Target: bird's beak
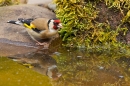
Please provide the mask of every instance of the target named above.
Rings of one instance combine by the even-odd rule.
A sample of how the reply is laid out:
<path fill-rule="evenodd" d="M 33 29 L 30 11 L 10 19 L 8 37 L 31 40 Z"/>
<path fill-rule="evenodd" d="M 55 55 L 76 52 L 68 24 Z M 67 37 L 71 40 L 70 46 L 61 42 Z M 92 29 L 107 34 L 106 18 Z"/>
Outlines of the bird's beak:
<path fill-rule="evenodd" d="M 61 23 L 59 23 L 58 26 L 60 28 L 62 28 L 63 27 Z"/>

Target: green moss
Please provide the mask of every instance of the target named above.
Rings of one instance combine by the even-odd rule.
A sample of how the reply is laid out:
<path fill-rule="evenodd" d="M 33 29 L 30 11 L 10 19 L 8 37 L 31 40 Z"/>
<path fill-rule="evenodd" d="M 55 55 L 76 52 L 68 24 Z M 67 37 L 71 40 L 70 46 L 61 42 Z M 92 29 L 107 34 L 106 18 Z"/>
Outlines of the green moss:
<path fill-rule="evenodd" d="M 0 0 L 0 6 L 6 6 L 16 4 L 20 3 L 17 1 L 19 0 L 13 0 L 15 1 L 11 0 Z"/>
<path fill-rule="evenodd" d="M 99 49 L 104 49 L 119 48 L 126 45 L 121 45 L 123 44 L 122 41 L 118 40 L 117 39 L 117 35 L 118 37 L 120 33 L 122 33 L 124 37 L 125 36 L 128 29 L 127 29 L 128 27 L 123 26 L 124 22 L 129 20 L 129 12 L 128 10 L 130 7 L 128 3 L 130 3 L 128 0 L 119 0 L 121 1 L 115 0 L 94 0 L 92 1 L 86 0 L 86 2 L 83 0 L 55 0 L 56 5 L 57 3 L 57 8 L 56 13 L 57 17 L 62 21 L 64 28 L 61 29 L 60 32 L 59 32 L 63 42 L 63 45 L 67 47 L 85 48 L 90 49 L 95 48 L 101 50 Z M 125 15 L 126 12 L 126 16 L 124 20 L 121 18 L 118 25 L 113 29 L 112 26 L 110 19 L 111 17 L 109 14 L 110 18 L 103 17 L 103 14 L 102 17 L 102 18 L 106 19 L 106 20 L 102 22 L 96 20 L 101 16 L 100 14 L 99 16 L 100 10 L 97 9 L 105 9 L 103 8 L 97 8 L 97 5 L 100 3 L 105 3 L 107 7 L 108 10 L 111 9 L 115 12 L 119 10 L 119 13 L 122 13 L 122 15 Z M 105 16 L 107 15 L 106 13 Z M 112 13 L 111 15 L 113 15 Z M 114 20 L 113 22 L 115 22 Z M 121 21 L 123 22 L 120 22 Z"/>

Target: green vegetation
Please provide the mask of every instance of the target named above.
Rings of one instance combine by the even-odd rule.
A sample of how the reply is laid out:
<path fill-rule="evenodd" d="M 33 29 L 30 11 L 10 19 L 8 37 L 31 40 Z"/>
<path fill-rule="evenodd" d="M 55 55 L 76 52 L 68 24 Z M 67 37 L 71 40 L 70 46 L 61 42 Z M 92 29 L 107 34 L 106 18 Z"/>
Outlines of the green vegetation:
<path fill-rule="evenodd" d="M 19 2 L 18 1 L 20 0 L 0 0 L 0 6 L 5 6 L 9 5 L 18 4 Z"/>
<path fill-rule="evenodd" d="M 126 44 L 125 46 L 122 41 L 124 41 L 125 38 L 122 39 L 124 40 L 120 40 L 120 38 L 118 38 L 118 36 L 125 37 L 126 34 L 129 27 L 124 23 L 129 22 L 130 17 L 130 13 L 129 8 L 130 10 L 130 4 L 129 0 L 92 0 L 94 1 L 88 0 L 55 0 L 55 2 L 57 6 L 56 14 L 59 19 L 61 19 L 62 22 L 64 27 L 59 32 L 62 38 L 63 44 L 64 46 L 69 47 L 84 48 L 91 49 L 96 48 L 97 50 L 112 49 L 116 48 L 117 50 L 121 48 L 126 48 Z M 121 20 L 115 20 L 112 18 L 116 18 Z M 116 26 L 114 26 L 114 22 L 116 22 Z M 117 15 L 119 15 L 120 13 L 121 17 Z"/>

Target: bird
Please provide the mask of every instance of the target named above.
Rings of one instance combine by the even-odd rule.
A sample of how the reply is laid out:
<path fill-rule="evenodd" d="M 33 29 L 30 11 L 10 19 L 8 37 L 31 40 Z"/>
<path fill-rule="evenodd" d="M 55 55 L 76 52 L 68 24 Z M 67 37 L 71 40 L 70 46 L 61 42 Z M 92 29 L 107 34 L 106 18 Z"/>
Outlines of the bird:
<path fill-rule="evenodd" d="M 26 19 L 22 18 L 18 18 L 18 19 L 17 21 L 13 20 L 8 21 L 7 23 L 15 24 L 17 25 L 21 25 L 25 27 L 26 29 L 26 30 L 30 36 L 36 43 L 36 45 L 42 45 L 48 47 L 49 47 L 49 45 L 51 41 L 48 43 L 44 42 L 40 42 L 40 40 L 49 39 L 51 40 L 52 39 L 58 34 L 58 32 L 62 27 L 61 21 L 59 19 L 55 19 L 41 18 L 32 18 Z"/>

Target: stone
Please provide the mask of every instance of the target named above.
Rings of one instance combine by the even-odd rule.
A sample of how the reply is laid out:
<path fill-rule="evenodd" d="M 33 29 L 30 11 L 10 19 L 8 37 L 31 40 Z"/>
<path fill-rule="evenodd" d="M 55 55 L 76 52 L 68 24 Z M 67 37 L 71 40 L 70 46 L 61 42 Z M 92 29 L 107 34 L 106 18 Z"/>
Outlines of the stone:
<path fill-rule="evenodd" d="M 35 43 L 28 34 L 25 29 L 25 27 L 19 25 L 11 24 L 7 23 L 7 21 L 12 20 L 17 20 L 19 18 L 35 18 L 42 17 L 51 18 L 55 18 L 55 14 L 46 8 L 41 7 L 33 5 L 14 5 L 12 6 L 8 6 L 0 7 L 0 31 L 1 29 L 0 34 L 0 52 L 8 52 L 6 53 L 0 53 L 0 56 L 2 56 L 15 55 L 20 53 L 21 54 L 27 52 L 25 53 L 29 52 L 36 51 L 36 47 L 35 45 L 34 47 Z M 20 48 L 16 48 L 17 45 Z M 10 50 L 11 52 L 8 51 Z M 31 45 L 31 49 L 30 47 Z"/>

